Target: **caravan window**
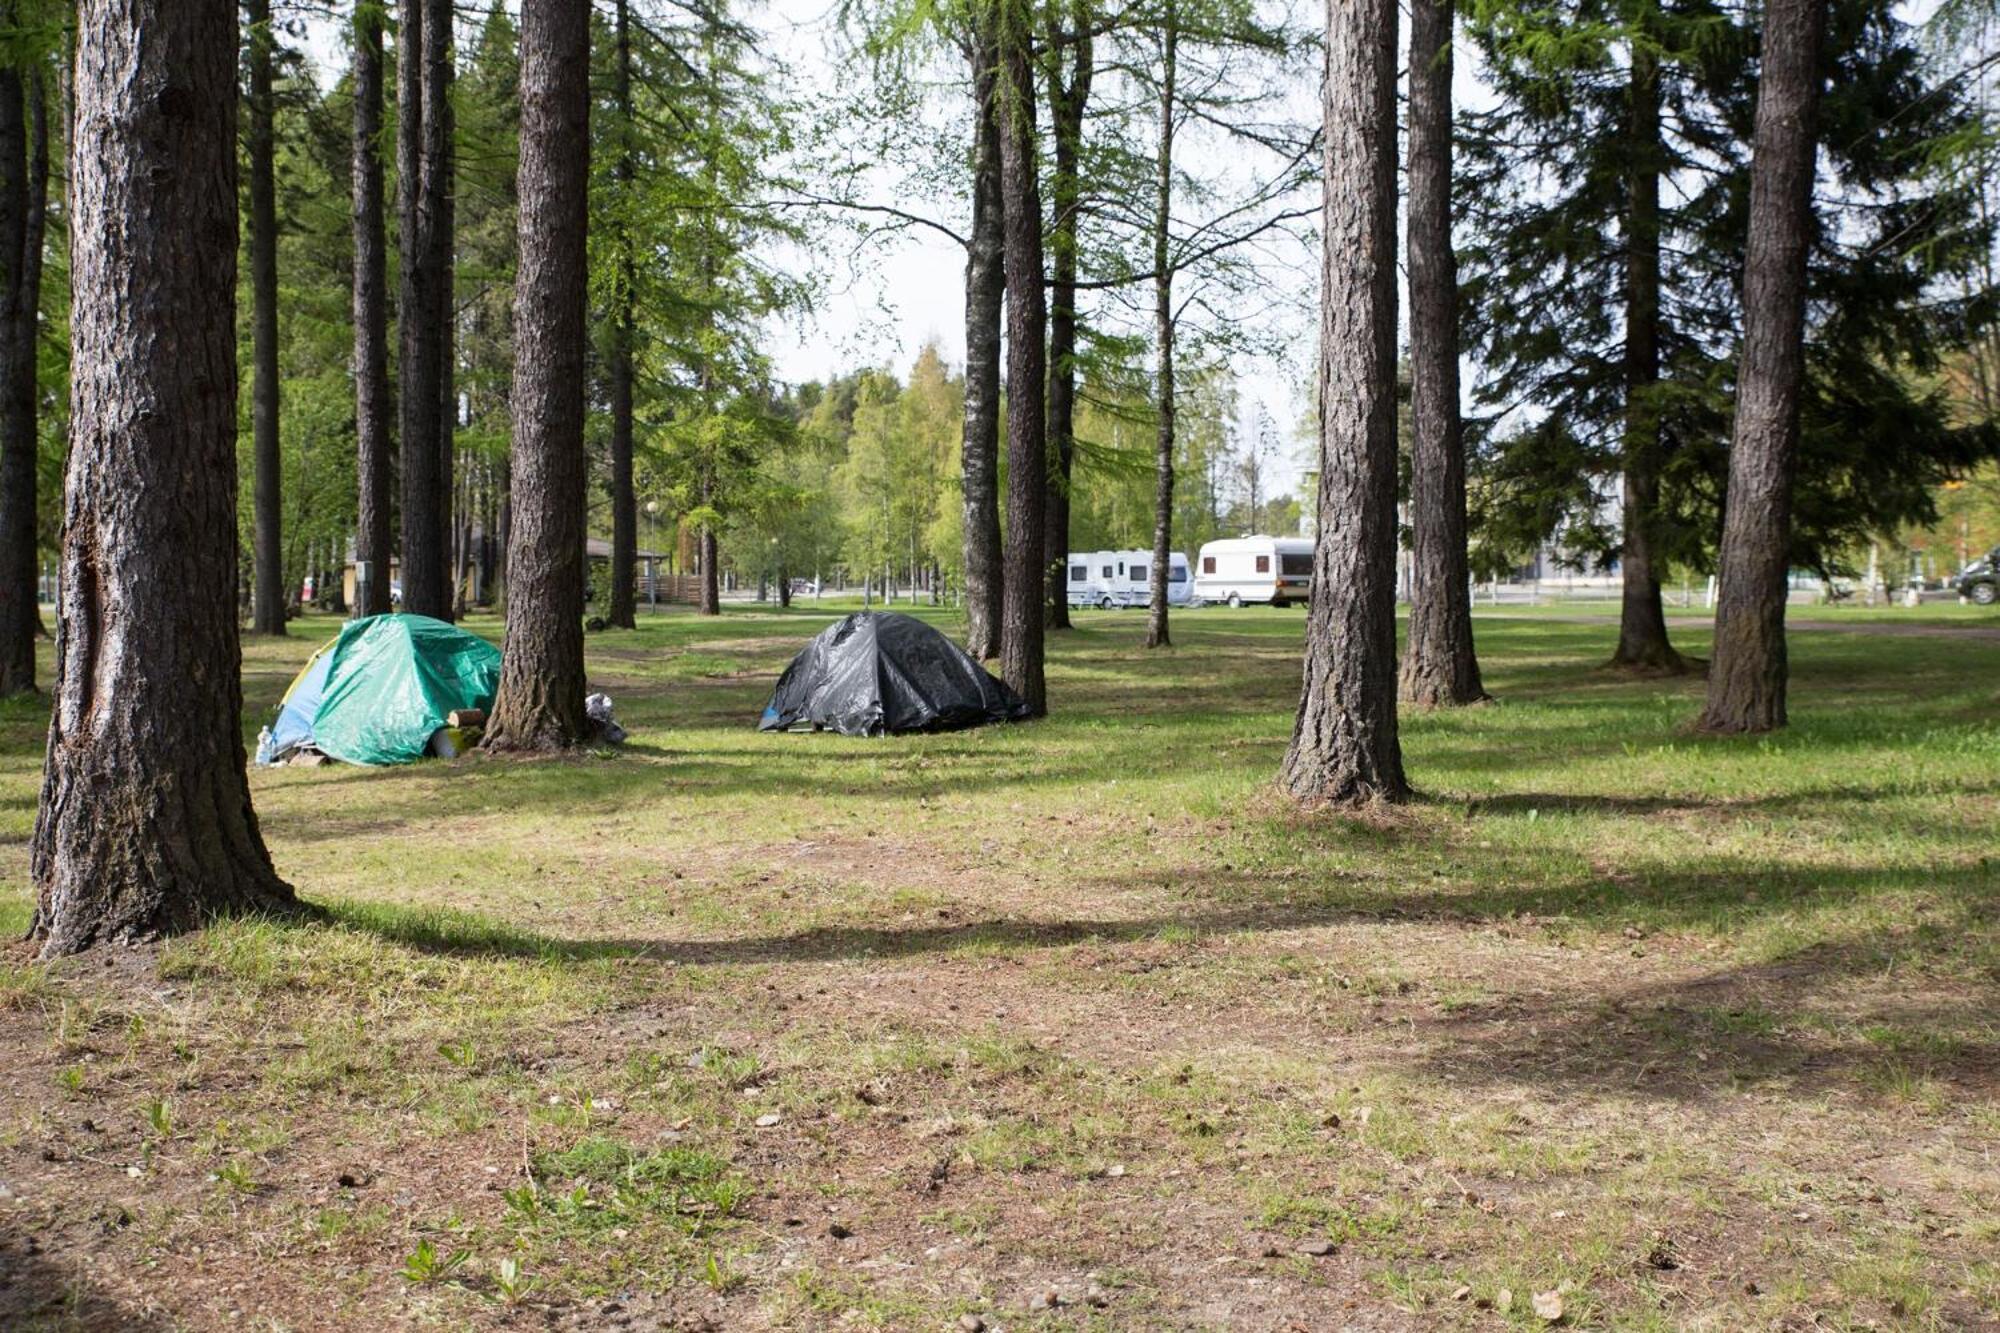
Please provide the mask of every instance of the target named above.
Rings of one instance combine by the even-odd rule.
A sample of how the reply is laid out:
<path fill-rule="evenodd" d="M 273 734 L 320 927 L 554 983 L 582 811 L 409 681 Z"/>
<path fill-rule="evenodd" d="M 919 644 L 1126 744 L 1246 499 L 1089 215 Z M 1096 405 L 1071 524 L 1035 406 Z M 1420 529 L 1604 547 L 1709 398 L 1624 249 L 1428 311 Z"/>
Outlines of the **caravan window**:
<path fill-rule="evenodd" d="M 1088 578 L 1088 567 L 1083 565 L 1074 565 L 1069 567 L 1069 582 L 1086 582 Z"/>
<path fill-rule="evenodd" d="M 1111 565 L 1107 564 L 1102 567 L 1102 572 L 1101 577 L 1107 579 L 1111 578 L 1113 574 L 1113 570 Z"/>
<path fill-rule="evenodd" d="M 1212 556 L 1204 556 L 1202 559 L 1202 572 L 1207 575 L 1213 575 L 1216 571 L 1216 559 Z"/>
<path fill-rule="evenodd" d="M 1185 582 L 1188 578 L 1188 570 L 1183 566 L 1170 566 L 1169 581 L 1173 583 Z"/>
<path fill-rule="evenodd" d="M 1309 553 L 1286 553 L 1281 556 L 1281 573 L 1290 576 L 1311 576 L 1313 556 Z"/>
<path fill-rule="evenodd" d="M 1132 582 L 1139 583 L 1149 582 L 1150 564 L 1134 564 L 1130 568 L 1129 574 Z"/>
<path fill-rule="evenodd" d="M 1262 574 L 1269 573 L 1271 568 L 1269 555 L 1258 555 L 1255 559 L 1255 572 Z"/>

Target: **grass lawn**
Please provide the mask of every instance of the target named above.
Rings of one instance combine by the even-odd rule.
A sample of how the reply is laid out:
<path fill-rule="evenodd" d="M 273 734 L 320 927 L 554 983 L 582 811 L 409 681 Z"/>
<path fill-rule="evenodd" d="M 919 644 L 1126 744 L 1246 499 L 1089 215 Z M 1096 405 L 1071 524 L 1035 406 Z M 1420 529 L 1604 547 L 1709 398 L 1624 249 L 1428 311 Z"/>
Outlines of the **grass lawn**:
<path fill-rule="evenodd" d="M 1691 737 L 1699 685 L 1606 674 L 1608 625 L 1515 612 L 1477 622 L 1492 707 L 1405 717 L 1404 750 L 1423 799 L 1391 815 L 1302 817 L 1271 790 L 1296 701 L 1301 612 L 1177 613 L 1174 652 L 1146 654 L 1138 613 L 1092 613 L 1051 643 L 1052 718 L 1032 725 L 875 742 L 751 730 L 775 674 L 827 615 L 732 608 L 717 621 L 675 613 L 589 640 L 593 683 L 611 694 L 634 740 L 615 756 L 254 772 L 251 786 L 278 868 L 330 917 L 316 925 L 234 921 L 160 947 L 39 967 L 22 945 L 0 956 L 0 1328 L 524 1328 L 975 1328 L 1505 1329 L 1546 1325 L 1638 1329 L 2000 1328 L 2000 638 L 1813 631 L 1794 635 L 1794 727 L 1770 740 Z M 0 708 L 0 934 L 20 935 L 46 710 Z M 247 649 L 251 732 L 334 621 Z"/>

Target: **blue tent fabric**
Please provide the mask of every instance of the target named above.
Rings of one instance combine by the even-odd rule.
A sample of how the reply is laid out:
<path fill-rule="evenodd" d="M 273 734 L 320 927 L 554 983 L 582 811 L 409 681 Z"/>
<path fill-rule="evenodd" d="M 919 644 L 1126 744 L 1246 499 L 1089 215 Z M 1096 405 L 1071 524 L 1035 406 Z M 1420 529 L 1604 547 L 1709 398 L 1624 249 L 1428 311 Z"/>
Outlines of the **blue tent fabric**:
<path fill-rule="evenodd" d="M 315 721 L 321 704 L 339 639 L 321 647 L 293 683 L 282 702 L 277 718 L 270 729 L 267 745 L 271 754 L 285 754 L 313 741 Z"/>

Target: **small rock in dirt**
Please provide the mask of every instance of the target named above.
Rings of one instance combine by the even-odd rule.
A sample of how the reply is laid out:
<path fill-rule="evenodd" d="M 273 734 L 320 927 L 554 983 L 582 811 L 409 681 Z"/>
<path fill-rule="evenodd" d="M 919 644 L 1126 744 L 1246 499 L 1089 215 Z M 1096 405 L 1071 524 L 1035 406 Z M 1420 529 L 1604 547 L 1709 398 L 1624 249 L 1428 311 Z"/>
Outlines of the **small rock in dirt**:
<path fill-rule="evenodd" d="M 845 1239 L 851 1237 L 853 1233 L 849 1227 L 839 1222 L 832 1222 L 827 1229 L 827 1234 L 834 1239 Z"/>
<path fill-rule="evenodd" d="M 1461 1285 L 1452 1292 L 1451 1299 L 1455 1302 L 1462 1302 L 1467 1300 L 1471 1295 L 1471 1288 L 1465 1285 Z"/>
<path fill-rule="evenodd" d="M 1304 1239 L 1296 1247 L 1300 1253 L 1316 1257 L 1323 1257 L 1331 1255 L 1336 1252 L 1337 1246 L 1332 1240 L 1322 1237 Z"/>
<path fill-rule="evenodd" d="M 960 1316 L 957 1322 L 957 1327 L 964 1333 L 983 1333 L 986 1328 L 986 1324 L 983 1318 L 976 1314 L 968 1313 Z"/>
<path fill-rule="evenodd" d="M 1110 1178 L 1122 1178 L 1126 1173 L 1126 1167 L 1121 1163 L 1113 1163 L 1105 1172 L 1106 1176 Z"/>
<path fill-rule="evenodd" d="M 1054 1290 L 1050 1289 L 1039 1293 L 1030 1300 L 1029 1305 L 1030 1310 L 1052 1310 L 1057 1308 L 1063 1303 L 1060 1294 Z"/>
<path fill-rule="evenodd" d="M 1558 1291 L 1536 1292 L 1531 1297 L 1532 1307 L 1536 1315 L 1544 1321 L 1551 1324 L 1558 1323 L 1564 1318 L 1565 1310 L 1562 1294 Z"/>
<path fill-rule="evenodd" d="M 767 1113 L 757 1117 L 753 1123 L 759 1128 L 770 1128 L 781 1124 L 782 1117 L 775 1113 Z"/>

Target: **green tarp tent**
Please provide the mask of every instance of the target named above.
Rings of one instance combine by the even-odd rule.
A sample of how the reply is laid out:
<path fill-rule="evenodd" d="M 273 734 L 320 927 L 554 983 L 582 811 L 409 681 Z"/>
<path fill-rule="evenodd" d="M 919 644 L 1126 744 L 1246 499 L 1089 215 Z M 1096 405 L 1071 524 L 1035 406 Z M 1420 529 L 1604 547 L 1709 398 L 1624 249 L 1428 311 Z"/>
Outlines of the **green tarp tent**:
<path fill-rule="evenodd" d="M 354 620 L 317 652 L 288 689 L 275 722 L 260 738 L 256 761 L 275 764 L 308 747 L 349 763 L 377 765 L 411 762 L 425 754 L 432 737 L 453 710 L 491 709 L 499 678 L 501 653 L 485 640 L 445 622 L 417 615 L 389 614 Z"/>

